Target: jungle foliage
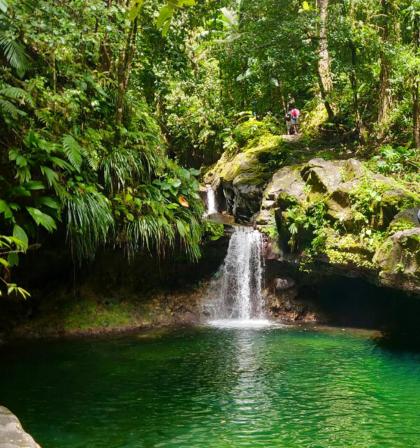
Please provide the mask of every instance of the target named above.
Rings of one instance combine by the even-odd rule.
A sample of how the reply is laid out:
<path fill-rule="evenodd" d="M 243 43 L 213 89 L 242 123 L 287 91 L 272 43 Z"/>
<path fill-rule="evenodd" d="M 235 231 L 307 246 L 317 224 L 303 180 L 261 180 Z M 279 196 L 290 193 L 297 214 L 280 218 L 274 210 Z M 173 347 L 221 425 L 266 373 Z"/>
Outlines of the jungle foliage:
<path fill-rule="evenodd" d="M 200 239 L 208 230 L 201 222 L 203 208 L 198 192 L 198 169 L 216 162 L 224 150 L 237 151 L 243 131 L 258 122 L 270 123 L 272 133 L 281 135 L 284 114 L 293 103 L 304 111 L 305 133 L 339 134 L 383 149 L 374 161 L 384 173 L 402 174 L 406 163 L 414 163 L 410 147 L 419 147 L 419 82 L 420 0 L 204 0 L 0 0 L 0 259 L 3 283 L 13 293 L 10 269 L 18 263 L 19 254 L 39 246 L 55 231 L 66 239 L 76 262 L 93 258 L 99 246 L 123 247 L 129 257 L 142 248 L 163 256 L 181 248 L 192 260 L 200 256 Z"/>
<path fill-rule="evenodd" d="M 105 245 L 122 247 L 129 256 L 142 247 L 160 254 L 180 247 L 193 259 L 199 258 L 200 250 L 202 204 L 198 194 L 197 171 L 181 167 L 167 156 L 164 137 L 151 108 L 138 86 L 141 68 L 139 43 L 143 32 L 143 5 L 147 14 L 154 14 L 153 27 L 163 41 L 175 10 L 193 3 L 189 0 L 169 1 L 165 4 L 142 5 L 141 1 L 126 2 L 82 1 L 2 1 L 0 5 L 0 44 L 2 65 L 0 71 L 0 120 L 2 147 L 0 158 L 0 192 L 1 237 L 0 258 L 6 291 L 22 293 L 10 280 L 10 269 L 18 263 L 19 254 L 45 241 L 48 233 L 61 232 L 67 240 L 75 260 L 94 258 L 98 247 Z"/>

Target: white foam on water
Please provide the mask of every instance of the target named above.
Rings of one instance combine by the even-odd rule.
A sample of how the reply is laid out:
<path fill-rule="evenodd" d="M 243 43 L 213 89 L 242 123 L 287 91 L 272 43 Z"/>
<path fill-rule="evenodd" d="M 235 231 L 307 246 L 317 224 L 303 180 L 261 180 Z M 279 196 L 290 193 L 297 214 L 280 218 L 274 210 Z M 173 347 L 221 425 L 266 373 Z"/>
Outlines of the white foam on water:
<path fill-rule="evenodd" d="M 279 325 L 271 321 L 266 319 L 217 319 L 215 320 L 211 320 L 207 322 L 208 325 L 214 327 L 218 328 L 231 329 L 257 329 L 270 327 Z"/>

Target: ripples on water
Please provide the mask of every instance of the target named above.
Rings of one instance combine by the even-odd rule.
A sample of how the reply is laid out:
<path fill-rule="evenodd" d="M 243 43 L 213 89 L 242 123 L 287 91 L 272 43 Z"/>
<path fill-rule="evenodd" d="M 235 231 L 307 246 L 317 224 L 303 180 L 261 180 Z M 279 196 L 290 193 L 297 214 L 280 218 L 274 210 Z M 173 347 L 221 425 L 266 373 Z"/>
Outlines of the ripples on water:
<path fill-rule="evenodd" d="M 261 329 L 239 328 L 234 329 L 206 328 L 165 333 L 145 334 L 115 339 L 28 343 L 1 349 L 0 401 L 15 411 L 44 448 L 224 447 L 345 448 L 404 448 L 420 446 L 420 358 L 416 355 L 395 354 L 379 349 L 368 336 L 337 330 L 326 332 L 312 330 L 268 327 Z"/>

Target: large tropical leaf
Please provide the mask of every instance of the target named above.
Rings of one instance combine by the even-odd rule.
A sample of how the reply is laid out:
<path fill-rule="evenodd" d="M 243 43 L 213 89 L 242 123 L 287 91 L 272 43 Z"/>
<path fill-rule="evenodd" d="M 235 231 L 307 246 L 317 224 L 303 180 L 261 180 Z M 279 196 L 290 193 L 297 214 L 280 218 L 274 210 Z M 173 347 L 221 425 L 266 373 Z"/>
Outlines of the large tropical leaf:
<path fill-rule="evenodd" d="M 31 207 L 26 207 L 26 209 L 33 219 L 37 225 L 39 225 L 43 227 L 49 232 L 56 230 L 56 224 L 53 218 L 39 210 L 39 209 Z"/>

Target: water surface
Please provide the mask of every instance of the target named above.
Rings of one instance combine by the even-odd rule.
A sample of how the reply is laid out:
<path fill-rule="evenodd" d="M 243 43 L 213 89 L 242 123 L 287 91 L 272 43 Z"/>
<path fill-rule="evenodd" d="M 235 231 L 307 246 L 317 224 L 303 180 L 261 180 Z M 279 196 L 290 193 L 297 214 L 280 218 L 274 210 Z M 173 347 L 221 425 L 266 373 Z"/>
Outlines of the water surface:
<path fill-rule="evenodd" d="M 29 342 L 1 348 L 0 403 L 9 407 L 19 416 L 25 427 L 44 448 L 232 447 L 323 448 L 344 447 L 408 448 L 420 446 L 420 356 L 413 354 L 390 352 L 379 348 L 369 335 L 339 330 L 320 331 L 300 328 L 198 328 L 107 339 Z"/>

